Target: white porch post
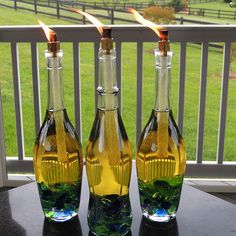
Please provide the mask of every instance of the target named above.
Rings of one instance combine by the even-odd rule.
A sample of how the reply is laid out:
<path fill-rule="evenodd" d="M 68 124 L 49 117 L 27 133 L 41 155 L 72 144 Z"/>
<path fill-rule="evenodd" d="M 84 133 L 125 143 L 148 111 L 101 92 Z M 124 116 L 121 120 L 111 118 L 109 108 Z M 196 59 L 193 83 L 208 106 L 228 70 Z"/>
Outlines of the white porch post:
<path fill-rule="evenodd" d="M 7 179 L 6 168 L 6 154 L 5 150 L 4 135 L 3 118 L 2 105 L 1 88 L 0 86 L 0 187 L 3 187 L 5 184 Z"/>

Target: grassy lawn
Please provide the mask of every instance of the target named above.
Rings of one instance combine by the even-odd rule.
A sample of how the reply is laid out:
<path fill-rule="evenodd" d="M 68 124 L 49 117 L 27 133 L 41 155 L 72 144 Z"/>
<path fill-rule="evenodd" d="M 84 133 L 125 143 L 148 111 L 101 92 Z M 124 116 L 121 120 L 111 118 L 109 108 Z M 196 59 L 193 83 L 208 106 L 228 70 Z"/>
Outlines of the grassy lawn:
<path fill-rule="evenodd" d="M 189 7 L 198 8 L 212 9 L 217 10 L 232 11 L 236 11 L 236 8 L 231 8 L 228 3 L 223 2 L 223 0 L 217 0 L 217 1 L 205 3 L 189 4 Z"/>
<path fill-rule="evenodd" d="M 210 49 L 209 54 L 205 129 L 204 150 L 204 160 L 214 160 L 216 155 L 217 135 L 221 87 L 221 75 L 223 58 L 221 50 Z M 184 136 L 186 141 L 187 151 L 189 159 L 194 159 L 196 147 L 198 106 L 199 94 L 200 70 L 201 51 L 200 46 L 189 44 L 187 48 L 186 92 L 185 101 Z M 123 62 L 122 69 L 122 102 L 123 106 L 122 111 L 122 115 L 127 132 L 135 153 L 135 115 L 136 101 L 135 97 L 136 77 L 136 45 L 132 43 L 124 43 L 122 49 L 122 58 Z M 1 67 L 0 74 L 0 80 L 2 92 L 7 156 L 17 156 L 13 90 L 11 70 L 10 44 L 1 43 L 0 46 L 1 53 L 0 58 Z M 30 45 L 23 43 L 19 45 L 19 52 L 23 116 L 25 144 L 25 148 L 26 156 L 32 156 L 33 152 L 33 145 L 35 137 L 34 130 L 32 83 L 30 52 Z M 82 113 L 83 147 L 85 147 L 90 131 L 94 117 L 94 76 L 93 53 L 93 45 L 89 43 L 81 43 L 81 78 L 82 100 Z M 152 51 L 156 44 L 150 43 L 144 44 L 144 61 L 143 102 L 143 127 L 148 119 L 152 109 L 154 92 L 154 57 Z M 229 80 L 229 87 L 226 140 L 225 153 L 225 160 L 236 160 L 236 130 L 235 126 L 236 112 L 235 106 L 236 102 L 236 80 Z M 32 13 L 21 11 L 16 11 L 0 7 L 0 25 L 22 25 L 37 24 L 36 17 L 48 24 L 70 24 L 72 23 L 43 15 L 36 16 Z M 64 52 L 63 63 L 64 72 L 63 77 L 64 83 L 65 105 L 72 123 L 74 123 L 73 106 L 73 76 L 72 45 L 64 42 L 61 46 Z M 179 60 L 179 44 L 172 44 L 172 48 L 174 52 L 172 67 L 171 102 L 175 117 L 177 113 Z M 41 91 L 42 117 L 43 119 L 47 101 L 47 75 L 44 57 L 45 44 L 39 44 L 40 86 Z"/>
<path fill-rule="evenodd" d="M 177 18 L 184 17 L 182 18 L 192 20 L 205 22 L 211 23 L 224 24 L 236 24 L 236 20 L 225 19 L 221 19 L 210 17 L 197 16 L 182 14 L 175 14 L 175 15 Z M 184 24 L 192 24 L 194 23 L 189 23 L 184 21 Z"/>
<path fill-rule="evenodd" d="M 206 10 L 204 14 L 205 14 L 205 16 L 199 15 L 190 15 L 190 16 L 187 14 L 176 14 L 176 17 L 184 17 L 184 19 L 189 19 L 193 20 L 209 22 L 209 23 L 226 24 L 235 24 L 236 22 L 236 20 L 234 20 L 234 16 L 233 13 L 236 12 L 236 8 L 231 8 L 228 3 L 223 2 L 223 0 L 217 0 L 217 1 L 205 3 L 189 4 L 189 7 L 194 8 L 209 9 L 209 11 Z M 218 11 L 220 11 L 220 18 L 218 18 Z M 210 9 L 215 10 L 214 12 L 210 11 Z M 224 12 L 224 11 L 228 11 L 229 12 Z"/>
<path fill-rule="evenodd" d="M 101 3 L 105 3 L 103 2 L 110 4 L 114 3 L 115 5 L 116 1 L 112 0 L 86 0 L 79 1 L 77 0 L 78 2 L 85 3 L 92 3 L 96 2 Z M 148 3 L 151 1 L 149 0 L 119 0 L 118 3 L 122 3 L 120 4 L 127 3 Z M 42 3 L 46 3 L 44 2 L 48 3 L 48 0 L 38 0 L 38 2 Z M 24 1 L 32 2 L 35 0 L 25 0 Z M 51 1 L 51 5 L 52 3 L 53 2 L 55 1 Z M 49 1 L 50 3 L 50 0 Z"/>

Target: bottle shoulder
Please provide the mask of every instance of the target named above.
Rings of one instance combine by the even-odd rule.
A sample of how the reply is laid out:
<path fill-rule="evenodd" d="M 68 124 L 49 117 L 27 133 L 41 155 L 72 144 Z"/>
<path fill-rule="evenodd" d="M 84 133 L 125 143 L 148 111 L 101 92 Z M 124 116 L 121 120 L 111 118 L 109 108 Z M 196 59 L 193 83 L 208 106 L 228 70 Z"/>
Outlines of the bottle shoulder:
<path fill-rule="evenodd" d="M 163 112 L 153 110 L 149 119 L 141 134 L 139 142 L 139 146 L 140 146 L 140 142 L 145 139 L 150 139 L 157 140 L 157 138 L 158 132 L 157 132 L 160 125 L 160 116 L 164 116 L 167 115 L 168 117 L 168 133 L 169 139 L 173 139 L 174 143 L 177 145 L 179 145 L 183 143 L 183 138 L 175 121 L 173 114 L 171 110 Z"/>
<path fill-rule="evenodd" d="M 92 128 L 89 139 L 89 142 L 87 146 L 93 147 L 98 143 L 103 146 L 106 147 L 105 143 L 112 143 L 109 141 L 115 140 L 112 145 L 117 145 L 118 147 L 122 149 L 123 144 L 129 145 L 131 147 L 122 119 L 118 109 L 110 110 L 102 110 L 98 109 L 96 115 Z"/>
<path fill-rule="evenodd" d="M 64 110 L 54 111 L 47 110 L 45 116 L 44 120 L 41 127 L 37 138 L 36 141 L 41 142 L 46 139 L 57 135 L 57 133 L 65 133 L 67 139 L 71 139 L 75 140 L 79 143 L 79 140 L 75 130 L 73 126 L 70 121 L 65 108 Z"/>

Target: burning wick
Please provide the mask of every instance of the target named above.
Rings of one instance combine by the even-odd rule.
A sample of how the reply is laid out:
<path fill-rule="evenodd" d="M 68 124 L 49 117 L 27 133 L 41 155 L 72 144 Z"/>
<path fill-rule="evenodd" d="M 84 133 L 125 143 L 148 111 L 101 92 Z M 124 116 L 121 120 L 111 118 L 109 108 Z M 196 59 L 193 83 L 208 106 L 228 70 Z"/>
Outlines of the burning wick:
<path fill-rule="evenodd" d="M 71 11 L 82 15 L 86 17 L 92 24 L 96 26 L 98 30 L 102 37 L 101 40 L 101 47 L 102 49 L 107 51 L 107 54 L 110 54 L 110 50 L 114 49 L 113 48 L 113 40 L 111 36 L 111 27 L 106 26 L 98 20 L 93 16 L 85 12 L 78 10 L 74 8 L 70 8 L 66 7 L 67 9 Z"/>
<path fill-rule="evenodd" d="M 57 42 L 57 36 L 55 32 L 53 31 L 54 32 L 50 33 L 50 40 L 49 41 L 50 43 Z"/>
<path fill-rule="evenodd" d="M 161 29 L 160 32 L 160 40 L 164 40 L 168 41 L 168 30 L 164 29 Z"/>
<path fill-rule="evenodd" d="M 102 29 L 103 30 L 102 34 L 102 38 L 112 38 L 111 35 L 111 28 L 106 26 L 103 26 Z"/>
<path fill-rule="evenodd" d="M 131 8 L 127 10 L 133 14 L 136 20 L 143 25 L 148 27 L 154 31 L 160 39 L 158 42 L 158 47 L 161 52 L 162 52 L 163 56 L 167 56 L 167 52 L 170 51 L 169 41 L 168 38 L 168 30 L 167 30 L 163 27 L 159 26 L 154 23 L 143 18 L 144 17 L 140 14 L 134 9 Z"/>
<path fill-rule="evenodd" d="M 47 47 L 49 52 L 53 53 L 53 57 L 56 57 L 57 52 L 61 51 L 60 50 L 60 43 L 57 39 L 57 35 L 55 31 L 52 30 L 43 23 L 42 21 L 38 20 L 38 21 L 42 28 L 48 40 L 48 42 Z"/>
<path fill-rule="evenodd" d="M 170 46 L 168 38 L 168 30 L 164 29 L 159 30 L 161 31 L 160 35 L 160 39 L 158 43 L 158 47 L 160 52 L 162 52 L 163 56 L 167 56 L 167 52 L 170 51 Z"/>

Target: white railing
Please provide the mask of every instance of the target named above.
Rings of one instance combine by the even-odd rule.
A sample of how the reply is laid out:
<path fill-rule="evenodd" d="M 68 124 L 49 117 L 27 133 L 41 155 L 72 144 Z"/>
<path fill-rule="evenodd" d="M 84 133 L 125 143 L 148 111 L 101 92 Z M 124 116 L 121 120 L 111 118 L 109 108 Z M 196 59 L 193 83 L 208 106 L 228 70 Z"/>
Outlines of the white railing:
<path fill-rule="evenodd" d="M 226 119 L 230 57 L 231 42 L 236 41 L 236 26 L 230 26 L 226 25 L 218 26 L 187 25 L 185 26 L 167 26 L 171 41 L 180 43 L 179 91 L 178 102 L 178 125 L 181 131 L 183 130 L 184 116 L 185 81 L 186 63 L 186 45 L 190 42 L 196 42 L 201 43 L 202 52 L 201 63 L 198 127 L 196 160 L 188 162 L 186 176 L 222 178 L 234 178 L 236 175 L 236 162 L 224 162 L 224 150 Z M 18 56 L 18 43 L 27 43 L 31 44 L 32 77 L 33 89 L 34 118 L 35 124 L 35 134 L 37 134 L 41 124 L 40 95 L 38 57 L 37 43 L 46 41 L 42 33 L 41 28 L 37 26 L 19 26 L 17 27 L 0 27 L 0 43 L 10 43 L 11 47 L 12 67 L 12 72 L 14 88 L 14 93 L 18 157 L 6 157 L 4 138 L 4 125 L 2 117 L 2 108 L 1 104 L 2 100 L 0 95 L 0 182 L 0 186 L 15 185 L 27 182 L 29 177 L 18 173 L 33 173 L 32 159 L 25 157 L 24 150 L 24 141 L 22 117 L 22 110 L 19 67 L 20 67 Z M 224 45 L 224 56 L 222 78 L 221 98 L 220 105 L 220 114 L 218 128 L 218 137 L 217 156 L 215 161 L 209 162 L 203 162 L 203 155 L 204 125 L 206 101 L 206 90 L 208 63 L 208 46 L 210 42 L 222 42 Z M 80 42 L 90 42 L 94 43 L 94 75 L 95 79 L 94 88 L 97 88 L 98 68 L 98 62 L 97 53 L 99 46 L 99 34 L 94 26 L 52 26 L 60 36 L 60 42 L 69 42 L 73 44 L 74 88 L 74 101 L 75 127 L 80 137 L 82 136 L 81 127 L 82 116 L 81 109 L 80 62 Z M 143 43 L 148 42 L 156 42 L 157 38 L 151 30 L 141 26 L 113 26 L 113 36 L 116 42 L 117 60 L 117 75 L 118 85 L 121 90 L 122 86 L 121 71 L 123 61 L 121 57 L 122 47 L 122 43 L 127 42 L 137 43 L 136 99 L 136 137 L 138 138 L 142 128 L 142 90 L 143 68 Z M 121 105 L 122 96 L 119 96 L 119 101 Z M 17 173 L 17 175 L 11 175 L 8 173 Z"/>

